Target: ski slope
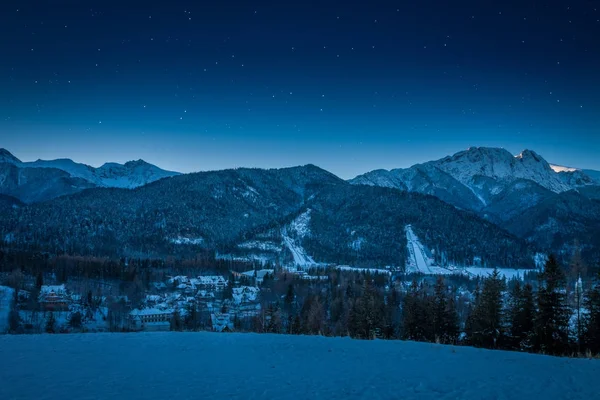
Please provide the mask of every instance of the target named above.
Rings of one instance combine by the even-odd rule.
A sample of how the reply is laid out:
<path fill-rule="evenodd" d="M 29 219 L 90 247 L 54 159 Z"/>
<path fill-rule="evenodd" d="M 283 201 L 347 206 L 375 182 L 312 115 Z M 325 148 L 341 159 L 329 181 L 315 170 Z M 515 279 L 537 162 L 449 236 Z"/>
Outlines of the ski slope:
<path fill-rule="evenodd" d="M 424 274 L 452 274 L 457 273 L 457 271 L 444 268 L 434 265 L 432 260 L 426 256 L 424 247 L 423 246 L 416 235 L 413 231 L 411 225 L 406 225 L 406 234 L 408 243 L 409 257 L 410 255 L 409 265 L 407 266 L 407 270 L 413 272 L 418 272 Z"/>
<path fill-rule="evenodd" d="M 163 332 L 165 333 L 0 336 L 0 358 L 3 362 L 0 372 L 0 399 L 77 400 L 106 399 L 116 400 L 211 399 L 325 399 L 329 400 L 380 399 L 459 399 L 463 400 L 482 399 L 595 399 L 600 391 L 600 360 L 556 358 L 545 356 L 397 341 L 361 341 L 344 338 L 275 335 Z"/>
<path fill-rule="evenodd" d="M 294 265 L 302 267 L 308 267 L 317 263 L 308 255 L 302 246 L 298 244 L 291 238 L 284 233 L 282 236 L 285 244 L 292 254 L 294 261 Z"/>
<path fill-rule="evenodd" d="M 282 238 L 285 245 L 290 251 L 292 254 L 294 262 L 294 266 L 304 267 L 304 268 L 312 266 L 316 264 L 314 260 L 300 244 L 301 238 L 305 237 L 310 234 L 310 230 L 309 226 L 310 220 L 311 210 L 309 209 L 294 220 L 289 227 L 285 227 L 282 231 Z M 294 237 L 290 237 L 290 230 Z"/>

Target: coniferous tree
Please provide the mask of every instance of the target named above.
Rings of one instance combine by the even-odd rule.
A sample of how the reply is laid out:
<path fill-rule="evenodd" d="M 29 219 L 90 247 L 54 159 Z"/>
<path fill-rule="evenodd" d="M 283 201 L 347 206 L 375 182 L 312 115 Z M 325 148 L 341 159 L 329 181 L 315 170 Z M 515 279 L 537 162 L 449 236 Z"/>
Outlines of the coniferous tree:
<path fill-rule="evenodd" d="M 37 291 L 41 290 L 41 289 L 43 285 L 43 275 L 41 271 L 39 271 L 36 278 L 36 282 L 35 287 L 39 290 Z"/>
<path fill-rule="evenodd" d="M 440 343 L 447 344 L 456 342 L 459 330 L 458 323 L 458 319 L 454 299 L 448 295 L 446 285 L 443 277 L 439 277 L 434 288 L 434 296 L 431 302 L 432 312 L 431 311 L 432 318 L 433 340 Z"/>
<path fill-rule="evenodd" d="M 53 311 L 52 313 L 51 311 L 50 314 L 47 320 L 45 327 L 45 332 L 48 333 L 55 333 L 56 331 L 56 322 Z"/>
<path fill-rule="evenodd" d="M 70 316 L 68 323 L 70 327 L 76 329 L 80 329 L 83 325 L 83 317 L 81 313 L 77 311 Z"/>
<path fill-rule="evenodd" d="M 175 310 L 172 315 L 170 322 L 170 330 L 173 331 L 181 331 L 183 327 L 181 316 L 178 310 Z"/>
<path fill-rule="evenodd" d="M 268 333 L 281 333 L 282 329 L 282 324 L 281 313 L 278 306 L 270 303 L 267 313 L 267 329 L 266 327 Z"/>
<path fill-rule="evenodd" d="M 297 334 L 295 335 L 301 334 L 302 326 L 301 322 L 300 317 L 297 313 L 294 318 L 290 329 L 290 333 L 293 334 Z"/>
<path fill-rule="evenodd" d="M 293 305 L 295 301 L 295 293 L 293 284 L 289 283 L 287 291 L 284 299 L 284 303 L 286 310 L 287 313 L 288 311 L 288 314 L 292 312 Z"/>
<path fill-rule="evenodd" d="M 222 292 L 222 299 L 225 300 L 232 300 L 233 298 L 233 289 L 234 281 L 233 274 L 229 279 Z"/>
<path fill-rule="evenodd" d="M 188 308 L 185 319 L 185 325 L 188 330 L 197 331 L 200 325 L 200 318 L 198 309 L 196 304 L 191 304 Z"/>
<path fill-rule="evenodd" d="M 402 314 L 402 337 L 404 340 L 425 341 L 433 341 L 431 333 L 432 331 L 431 327 L 430 308 L 427 303 L 428 300 L 422 287 L 418 285 L 414 280 L 409 290 L 404 299 Z"/>
<path fill-rule="evenodd" d="M 509 330 L 510 346 L 514 349 L 529 351 L 531 349 L 534 329 L 535 307 L 533 288 L 528 282 L 523 288 L 518 280 L 511 291 L 508 315 Z"/>
<path fill-rule="evenodd" d="M 600 353 L 600 277 L 598 277 L 594 285 L 586 294 L 584 301 L 584 306 L 587 310 L 587 314 L 584 318 L 583 331 L 583 340 L 584 346 L 594 354 Z"/>
<path fill-rule="evenodd" d="M 401 315 L 400 310 L 400 299 L 397 290 L 393 287 L 392 287 L 386 301 L 384 313 L 384 327 L 383 334 L 384 338 L 389 339 L 395 338 L 398 334 L 398 330 L 400 322 Z"/>
<path fill-rule="evenodd" d="M 538 310 L 537 317 L 535 321 L 535 349 L 546 354 L 560 355 L 566 353 L 568 346 L 568 330 L 570 314 L 566 301 L 565 286 L 565 277 L 555 257 L 551 255 L 545 264 L 544 271 L 539 275 L 540 280 L 539 289 L 537 298 L 538 302 Z"/>
<path fill-rule="evenodd" d="M 15 290 L 13 297 L 10 304 L 10 310 L 8 316 L 8 331 L 13 334 L 20 333 L 23 331 L 21 318 L 20 317 L 17 304 L 18 304 L 18 290 Z"/>
<path fill-rule="evenodd" d="M 467 322 L 466 330 L 468 342 L 477 347 L 494 348 L 501 347 L 504 334 L 504 328 L 503 324 L 504 320 L 502 293 L 505 287 L 504 279 L 500 275 L 499 271 L 495 269 L 491 276 L 485 279 L 481 293 L 477 298 L 471 314 Z"/>

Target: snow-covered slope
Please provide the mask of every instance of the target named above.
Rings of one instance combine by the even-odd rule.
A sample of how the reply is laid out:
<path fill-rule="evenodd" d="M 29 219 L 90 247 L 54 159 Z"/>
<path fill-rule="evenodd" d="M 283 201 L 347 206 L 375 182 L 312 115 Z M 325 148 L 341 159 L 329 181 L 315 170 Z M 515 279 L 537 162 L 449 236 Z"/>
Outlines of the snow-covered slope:
<path fill-rule="evenodd" d="M 281 233 L 283 242 L 293 256 L 293 266 L 296 267 L 305 267 L 304 268 L 316 265 L 315 260 L 306 252 L 301 243 L 303 238 L 310 235 L 310 226 L 311 210 L 309 209 L 298 216 L 290 225 L 283 228 Z"/>
<path fill-rule="evenodd" d="M 363 184 L 390 187 L 432 195 L 458 207 L 473 210 L 493 217 L 502 217 L 501 213 L 506 210 L 522 209 L 533 206 L 551 195 L 590 186 L 600 185 L 600 181 L 590 176 L 594 173 L 550 164 L 534 151 L 526 150 L 515 156 L 503 148 L 474 147 L 442 159 L 421 164 L 406 169 L 376 170 L 357 177 L 349 182 L 356 184 Z M 524 191 L 528 192 L 525 201 L 520 200 Z M 513 204 L 515 199 L 519 200 L 517 204 Z M 501 214 L 493 215 L 496 211 Z"/>
<path fill-rule="evenodd" d="M 570 189 L 543 158 L 531 150 L 525 150 L 515 157 L 505 149 L 497 148 L 475 147 L 437 161 L 432 162 L 436 167 L 449 174 L 466 186 L 472 187 L 474 177 L 479 176 L 491 178 L 501 183 L 505 181 L 512 181 L 516 179 L 524 179 L 531 180 L 543 187 L 555 192 L 562 192 Z"/>
<path fill-rule="evenodd" d="M 577 170 L 577 168 L 575 168 L 563 166 L 552 164 L 550 164 L 550 166 L 554 171 L 558 173 L 561 172 L 573 172 Z"/>
<path fill-rule="evenodd" d="M 45 160 L 39 160 L 32 162 L 22 162 L 5 149 L 0 149 L 0 170 L 6 171 L 0 177 L 0 193 L 12 195 L 26 202 L 43 201 L 66 194 L 70 194 L 87 188 L 94 187 L 136 188 L 166 177 L 179 175 L 179 173 L 163 170 L 142 160 L 128 162 L 124 164 L 107 163 L 98 168 L 75 162 L 69 159 Z M 26 177 L 31 176 L 37 176 L 45 175 L 52 178 L 37 181 Z"/>
<path fill-rule="evenodd" d="M 10 367 L 0 368 L 0 398 L 60 400 L 69 399 L 198 399 L 342 399 L 346 400 L 363 399 L 463 399 L 516 399 L 595 399 L 600 389 L 600 362 L 596 360 L 557 358 L 546 356 L 400 341 L 363 341 L 341 338 L 255 334 L 187 333 L 162 332 L 164 333 L 0 336 L 0 358 Z"/>
<path fill-rule="evenodd" d="M 19 164 L 22 162 L 7 150 L 3 148 L 0 148 L 0 163 L 4 163 Z"/>
<path fill-rule="evenodd" d="M 71 177 L 83 179 L 97 186 L 104 187 L 132 188 L 139 187 L 165 177 L 179 175 L 179 173 L 170 171 L 163 170 L 142 160 L 130 161 L 124 164 L 112 163 L 107 163 L 98 168 L 95 168 L 85 164 L 77 163 L 70 159 L 43 160 L 39 160 L 32 162 L 22 162 L 5 149 L 0 149 L 0 163 L 4 162 L 12 164 L 20 168 L 49 168 L 56 169 L 67 172 Z"/>
<path fill-rule="evenodd" d="M 139 187 L 163 178 L 178 175 L 176 172 L 166 171 L 159 168 L 142 160 L 130 161 L 124 164 L 112 163 L 107 163 L 98 168 L 75 162 L 69 159 L 48 160 L 41 160 L 19 164 L 25 168 L 53 168 L 62 170 L 67 172 L 73 177 L 81 178 L 98 186 L 103 187 L 132 188 Z"/>
<path fill-rule="evenodd" d="M 582 172 L 592 178 L 596 183 L 600 185 L 600 171 L 590 170 L 582 170 Z"/>

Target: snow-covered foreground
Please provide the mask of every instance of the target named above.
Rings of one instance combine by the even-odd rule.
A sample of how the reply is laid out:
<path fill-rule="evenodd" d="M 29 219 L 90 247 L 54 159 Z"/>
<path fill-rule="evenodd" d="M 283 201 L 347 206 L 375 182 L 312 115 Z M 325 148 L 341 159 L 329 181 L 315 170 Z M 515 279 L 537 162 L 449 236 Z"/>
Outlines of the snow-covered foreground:
<path fill-rule="evenodd" d="M 342 338 L 307 337 L 275 335 L 199 333 L 164 333 L 18 336 L 0 336 L 0 399 L 79 399 L 243 399 L 535 399 L 595 399 L 600 389 L 600 362 L 596 360 L 566 359 L 535 355 L 396 341 L 361 341 Z"/>

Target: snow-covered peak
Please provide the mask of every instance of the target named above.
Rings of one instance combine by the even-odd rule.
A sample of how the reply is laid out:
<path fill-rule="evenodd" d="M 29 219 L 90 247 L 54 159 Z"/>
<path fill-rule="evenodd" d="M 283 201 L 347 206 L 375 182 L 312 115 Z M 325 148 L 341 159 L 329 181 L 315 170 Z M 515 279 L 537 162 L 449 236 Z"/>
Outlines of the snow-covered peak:
<path fill-rule="evenodd" d="M 109 187 L 132 188 L 139 187 L 163 178 L 178 175 L 176 172 L 166 171 L 159 168 L 142 160 L 130 161 L 124 164 L 112 163 L 107 163 L 96 170 L 97 174 L 101 181 L 101 185 Z"/>
<path fill-rule="evenodd" d="M 514 157 L 509 151 L 499 148 L 474 147 L 432 163 L 436 167 L 449 174 L 462 183 L 468 186 L 472 186 L 475 177 L 484 177 L 503 182 L 509 182 L 519 179 L 531 180 L 548 189 L 555 192 L 561 192 L 571 189 L 558 175 L 542 157 L 533 151 L 525 150 Z"/>
<path fill-rule="evenodd" d="M 23 168 L 51 168 L 61 170 L 67 172 L 71 177 L 82 179 L 96 186 L 103 187 L 134 188 L 150 183 L 163 178 L 178 175 L 180 173 L 163 170 L 142 160 L 129 161 L 124 164 L 114 163 L 106 163 L 99 168 L 95 168 L 85 164 L 79 163 L 67 158 L 52 160 L 43 160 L 39 159 L 33 162 L 22 162 L 5 149 L 0 149 L 0 162 L 9 162 L 17 165 Z"/>
<path fill-rule="evenodd" d="M 7 150 L 3 148 L 0 148 L 0 163 L 4 163 L 19 164 L 22 162 L 11 153 Z"/>
<path fill-rule="evenodd" d="M 551 164 L 550 165 L 550 166 L 554 171 L 558 173 L 563 172 L 574 172 L 579 170 L 576 168 L 569 167 Z"/>

